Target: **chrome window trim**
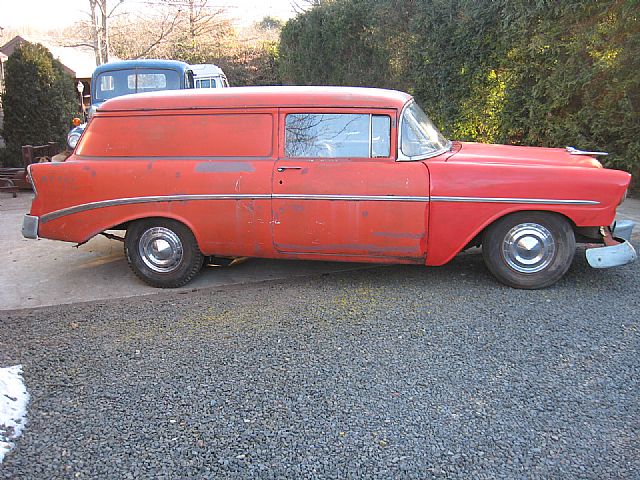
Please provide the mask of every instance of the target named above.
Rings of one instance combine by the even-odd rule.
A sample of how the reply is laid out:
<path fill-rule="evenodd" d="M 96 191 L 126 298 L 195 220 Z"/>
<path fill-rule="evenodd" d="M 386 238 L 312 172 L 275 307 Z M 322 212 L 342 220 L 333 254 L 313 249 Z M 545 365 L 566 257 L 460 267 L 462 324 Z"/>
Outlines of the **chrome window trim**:
<path fill-rule="evenodd" d="M 416 103 L 415 99 L 411 99 L 402 108 L 398 121 L 397 150 L 397 161 L 418 161 L 436 157 L 451 150 L 452 142 L 450 139 L 445 147 L 445 148 L 435 151 L 429 154 L 410 157 L 406 155 L 402 152 L 401 145 L 404 113 L 412 104 Z"/>
<path fill-rule="evenodd" d="M 368 156 L 359 157 L 339 156 L 321 157 L 321 158 L 330 160 L 346 158 L 371 159 L 391 158 L 391 146 L 392 116 L 388 113 L 351 113 L 339 111 L 334 114 L 337 115 L 368 115 L 369 119 L 368 130 Z M 388 130 L 389 138 L 389 152 L 387 156 L 373 156 L 373 116 L 387 117 L 389 120 L 389 126 Z M 324 115 L 327 113 L 319 112 L 290 112 L 285 114 L 284 126 L 285 128 L 285 153 L 286 151 L 286 140 L 287 118 L 291 115 Z M 308 157 L 302 156 L 285 156 L 284 158 L 292 160 L 305 159 L 312 159 L 319 158 L 312 156 Z"/>
<path fill-rule="evenodd" d="M 372 153 L 372 124 L 373 114 L 369 113 L 369 122 L 368 143 L 368 158 L 373 158 Z"/>
<path fill-rule="evenodd" d="M 148 203 L 186 201 L 235 200 L 315 200 L 338 201 L 368 201 L 415 202 L 490 203 L 546 205 L 597 205 L 601 203 L 593 200 L 567 199 L 536 199 L 492 197 L 428 196 L 374 195 L 318 194 L 185 194 L 181 195 L 148 196 L 142 197 L 130 197 L 92 202 L 58 210 L 40 216 L 40 222 L 45 223 L 61 217 L 90 210 L 115 206 Z"/>

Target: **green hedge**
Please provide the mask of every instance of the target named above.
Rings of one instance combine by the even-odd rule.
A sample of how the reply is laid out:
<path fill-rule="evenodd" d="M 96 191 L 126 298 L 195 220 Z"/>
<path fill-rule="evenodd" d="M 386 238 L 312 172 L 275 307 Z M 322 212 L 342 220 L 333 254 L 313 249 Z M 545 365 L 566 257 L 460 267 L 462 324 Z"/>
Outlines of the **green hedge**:
<path fill-rule="evenodd" d="M 2 135 L 6 143 L 6 150 L 4 154 L 8 164 L 21 165 L 21 146 L 29 144 L 34 145 L 42 145 L 54 140 L 62 146 L 66 146 L 66 136 L 71 126 L 71 120 L 77 113 L 78 100 L 72 77 L 65 72 L 61 63 L 53 58 L 50 52 L 40 44 L 24 43 L 11 54 L 6 62 L 5 79 L 5 92 L 2 97 L 4 113 L 4 123 Z"/>
<path fill-rule="evenodd" d="M 418 2 L 407 0 L 336 0 L 324 2 L 289 21 L 282 30 L 279 54 L 280 75 L 285 83 L 302 84 L 374 86 L 404 90 L 413 94 L 448 136 L 462 140 L 547 146 L 571 145 L 579 148 L 605 150 L 612 154 L 604 160 L 609 165 L 640 175 L 640 9 L 638 0 L 511 0 L 479 2 L 475 0 L 429 0 Z"/>

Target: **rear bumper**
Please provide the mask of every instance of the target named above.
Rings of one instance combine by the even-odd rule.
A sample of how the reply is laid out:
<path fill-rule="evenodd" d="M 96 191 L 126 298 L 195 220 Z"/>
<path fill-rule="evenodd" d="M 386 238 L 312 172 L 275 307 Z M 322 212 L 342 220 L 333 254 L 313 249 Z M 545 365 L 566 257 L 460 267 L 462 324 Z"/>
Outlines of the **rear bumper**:
<path fill-rule="evenodd" d="M 26 214 L 23 220 L 22 233 L 23 237 L 33 239 L 37 239 L 38 235 L 39 217 Z"/>
<path fill-rule="evenodd" d="M 594 268 L 607 268 L 625 265 L 636 260 L 637 256 L 635 249 L 629 242 L 634 225 L 633 221 L 621 221 L 616 224 L 612 230 L 611 235 L 618 243 L 601 247 L 591 248 L 586 250 L 586 257 L 590 266 Z"/>

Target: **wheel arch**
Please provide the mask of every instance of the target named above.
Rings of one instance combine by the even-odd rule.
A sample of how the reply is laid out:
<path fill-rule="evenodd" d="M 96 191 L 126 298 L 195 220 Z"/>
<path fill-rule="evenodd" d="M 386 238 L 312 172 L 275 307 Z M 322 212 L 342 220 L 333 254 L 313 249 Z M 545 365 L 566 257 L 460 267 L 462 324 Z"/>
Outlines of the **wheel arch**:
<path fill-rule="evenodd" d="M 554 210 L 536 209 L 518 209 L 498 216 L 494 218 L 478 231 L 469 243 L 463 247 L 461 251 L 465 250 L 472 247 L 482 245 L 482 241 L 488 229 L 497 222 L 504 218 L 514 214 L 527 212 L 528 213 L 537 213 L 552 214 L 561 217 L 567 221 L 571 227 L 574 233 L 574 236 L 578 237 L 578 228 L 573 220 L 565 214 Z"/>
<path fill-rule="evenodd" d="M 470 229 L 465 231 L 461 227 L 449 232 L 441 231 L 440 224 L 443 220 L 439 220 L 432 211 L 430 221 L 430 229 L 426 260 L 426 265 L 433 266 L 444 265 L 461 252 L 472 247 L 481 246 L 483 237 L 488 229 L 498 221 L 510 215 L 524 212 L 553 214 L 561 217 L 568 222 L 577 238 L 579 238 L 580 230 L 572 216 L 567 213 L 551 208 L 524 208 L 520 205 L 515 205 L 510 208 L 498 210 L 487 216 Z M 461 236 L 455 234 L 455 230 L 465 233 Z M 456 241 L 451 240 L 457 237 Z"/>
<path fill-rule="evenodd" d="M 139 221 L 156 219 L 165 220 L 172 220 L 181 223 L 192 232 L 201 251 L 202 247 L 197 230 L 194 226 L 193 222 L 189 221 L 184 217 L 167 212 L 155 212 L 152 214 L 148 213 L 131 215 L 119 220 L 115 223 L 112 221 L 108 223 L 108 226 L 92 233 L 84 240 L 87 241 L 93 237 L 103 232 L 110 230 L 126 230 L 134 223 Z"/>

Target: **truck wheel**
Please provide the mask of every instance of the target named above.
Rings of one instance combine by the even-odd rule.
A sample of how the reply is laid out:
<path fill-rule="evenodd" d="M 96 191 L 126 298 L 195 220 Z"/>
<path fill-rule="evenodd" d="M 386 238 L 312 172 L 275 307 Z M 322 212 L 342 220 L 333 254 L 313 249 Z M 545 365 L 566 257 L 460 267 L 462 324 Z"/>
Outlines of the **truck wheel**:
<path fill-rule="evenodd" d="M 482 252 L 486 266 L 499 281 L 511 287 L 526 289 L 537 289 L 546 287 L 558 281 L 568 270 L 574 258 L 576 246 L 575 237 L 572 227 L 565 218 L 557 214 L 542 212 L 519 212 L 504 217 L 492 224 L 485 232 L 482 243 Z"/>
<path fill-rule="evenodd" d="M 163 288 L 173 288 L 182 286 L 189 282 L 201 269 L 204 259 L 191 230 L 181 223 L 173 220 L 156 218 L 137 221 L 128 228 L 125 237 L 125 253 L 129 266 L 138 277 L 151 286 Z"/>

